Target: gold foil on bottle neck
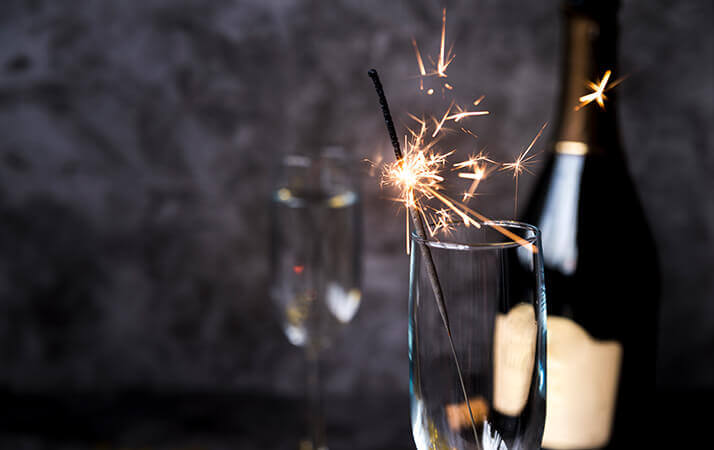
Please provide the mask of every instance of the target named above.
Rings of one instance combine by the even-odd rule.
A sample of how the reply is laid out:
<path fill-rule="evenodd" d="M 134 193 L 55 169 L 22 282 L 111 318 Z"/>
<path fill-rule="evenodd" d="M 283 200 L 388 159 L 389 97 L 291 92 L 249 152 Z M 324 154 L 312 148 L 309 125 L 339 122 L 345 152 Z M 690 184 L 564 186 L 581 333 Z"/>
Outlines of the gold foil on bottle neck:
<path fill-rule="evenodd" d="M 559 141 L 555 143 L 555 151 L 561 154 L 576 155 L 581 156 L 587 154 L 588 150 L 588 145 L 585 143 L 577 141 Z"/>

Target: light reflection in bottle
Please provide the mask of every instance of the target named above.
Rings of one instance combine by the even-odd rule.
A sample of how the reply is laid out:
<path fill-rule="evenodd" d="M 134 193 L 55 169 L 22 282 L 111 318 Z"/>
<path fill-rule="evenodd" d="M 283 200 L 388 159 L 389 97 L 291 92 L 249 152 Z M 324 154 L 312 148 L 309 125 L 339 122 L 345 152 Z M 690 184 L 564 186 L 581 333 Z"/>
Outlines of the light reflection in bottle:
<path fill-rule="evenodd" d="M 569 275 L 575 272 L 577 264 L 578 251 L 576 238 L 578 214 L 578 201 L 580 193 L 580 182 L 584 160 L 583 156 L 560 154 L 555 157 L 552 181 L 553 185 L 548 191 L 540 221 L 544 254 L 543 255 L 546 265 L 558 269 L 565 274 Z"/>

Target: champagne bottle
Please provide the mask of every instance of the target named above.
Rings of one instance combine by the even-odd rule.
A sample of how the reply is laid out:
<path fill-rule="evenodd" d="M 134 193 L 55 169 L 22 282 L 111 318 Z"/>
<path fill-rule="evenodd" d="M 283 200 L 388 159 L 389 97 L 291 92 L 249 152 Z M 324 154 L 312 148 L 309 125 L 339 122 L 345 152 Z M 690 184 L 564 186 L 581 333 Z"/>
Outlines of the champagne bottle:
<path fill-rule="evenodd" d="M 612 81 L 619 76 L 616 65 L 618 1 L 567 0 L 563 6 L 566 33 L 559 110 L 544 171 L 537 183 L 523 220 L 541 228 L 548 309 L 547 409 L 543 449 L 616 449 L 649 448 L 642 444 L 655 434 L 655 345 L 659 296 L 659 279 L 654 242 L 627 168 L 619 134 L 616 103 L 618 90 L 626 89 L 626 83 L 605 92 L 604 108 L 595 101 L 579 108 L 581 97 L 594 91 L 587 81 L 598 83 L 608 70 L 612 71 Z"/>

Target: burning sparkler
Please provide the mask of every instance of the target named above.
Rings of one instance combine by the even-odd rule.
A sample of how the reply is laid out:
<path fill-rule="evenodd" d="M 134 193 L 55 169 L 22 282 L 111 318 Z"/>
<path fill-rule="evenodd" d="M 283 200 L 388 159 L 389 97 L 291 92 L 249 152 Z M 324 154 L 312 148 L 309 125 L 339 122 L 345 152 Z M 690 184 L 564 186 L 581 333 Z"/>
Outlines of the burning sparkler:
<path fill-rule="evenodd" d="M 435 150 L 442 131 L 447 129 L 447 122 L 460 123 L 468 118 L 489 115 L 489 110 L 472 110 L 462 107 L 452 100 L 442 115 L 427 119 L 408 114 L 418 125 L 415 129 L 408 128 L 409 135 L 404 135 L 404 154 L 399 148 L 400 144 L 386 107 L 386 99 L 380 94 L 380 100 L 397 160 L 383 167 L 381 185 L 395 187 L 399 193 L 397 201 L 403 204 L 407 211 L 406 228 L 406 245 L 408 254 L 410 247 L 409 216 L 412 216 L 413 225 L 423 229 L 416 232 L 425 240 L 427 230 L 433 238 L 439 230 L 449 231 L 449 224 L 460 221 L 467 227 L 480 227 L 482 222 L 490 222 L 490 220 L 464 204 L 475 196 L 479 185 L 495 170 L 512 171 L 516 184 L 515 205 L 517 210 L 518 178 L 522 172 L 532 173 L 529 168 L 536 155 L 530 153 L 533 146 L 542 133 L 544 126 L 525 150 L 512 162 L 500 164 L 481 152 L 464 161 L 454 164 L 452 170 L 459 170 L 458 177 L 470 181 L 470 186 L 463 192 L 460 203 L 443 192 L 442 185 L 445 179 L 441 173 L 447 165 L 447 160 L 455 151 L 441 153 Z M 433 69 L 428 71 L 416 40 L 411 38 L 419 70 L 420 90 L 424 90 L 423 80 L 427 77 L 447 78 L 446 70 L 454 60 L 453 45 L 447 49 L 446 34 L 446 9 L 442 13 L 442 24 L 439 54 L 436 62 L 429 56 Z M 537 251 L 531 244 L 504 229 L 494 228 L 533 251 Z M 481 95 L 471 103 L 477 108 L 486 96 Z M 462 132 L 477 139 L 477 134 L 462 126 Z M 437 209 L 428 204 L 433 199 L 441 205 Z M 445 88 L 452 90 L 454 86 L 444 83 Z M 434 91 L 430 89 L 426 92 L 431 95 Z"/>
<path fill-rule="evenodd" d="M 462 393 L 467 404 L 471 424 L 474 437 L 478 441 L 478 436 L 466 389 L 458 356 L 456 352 L 451 332 L 448 315 L 441 286 L 429 247 L 425 244 L 426 235 L 422 219 L 416 208 L 408 208 L 420 240 L 419 245 L 424 260 L 424 264 L 431 283 L 434 296 L 448 338 L 453 359 L 456 367 Z M 380 104 L 397 162 L 404 164 L 404 155 L 401 150 L 382 85 L 376 70 L 372 69 L 368 72 L 377 92 Z M 407 186 L 412 186 L 412 196 L 414 187 L 419 186 L 419 178 L 411 175 L 401 178 L 408 183 Z M 436 193 L 427 183 L 420 184 L 429 192 Z M 421 161 L 427 161 L 424 157 Z"/>
<path fill-rule="evenodd" d="M 463 223 L 465 227 L 487 225 L 534 254 L 538 249 L 530 242 L 494 222 L 465 204 L 475 196 L 480 183 L 496 170 L 512 171 L 515 182 L 515 209 L 517 209 L 518 187 L 518 177 L 524 172 L 531 173 L 530 168 L 536 155 L 531 151 L 545 128 L 544 124 L 525 150 L 512 162 L 500 163 L 492 159 L 482 151 L 466 160 L 451 165 L 451 171 L 458 171 L 458 177 L 470 181 L 469 187 L 464 191 L 461 203 L 444 193 L 443 184 L 445 180 L 443 173 L 449 166 L 449 157 L 455 154 L 455 149 L 443 153 L 436 150 L 436 146 L 448 121 L 459 123 L 470 117 L 489 115 L 488 111 L 465 109 L 452 100 L 441 117 L 427 119 L 410 114 L 410 118 L 417 123 L 416 130 L 408 129 L 408 135 L 404 135 L 404 153 L 401 148 L 383 89 L 376 70 L 372 69 L 368 74 L 373 80 L 397 161 L 385 165 L 382 171 L 381 184 L 396 188 L 399 194 L 396 200 L 404 205 L 406 212 L 406 227 L 407 253 L 410 247 L 410 223 L 414 226 L 416 237 L 415 248 L 420 249 L 426 272 L 430 280 L 436 304 L 447 334 L 469 421 L 478 447 L 506 449 L 497 434 L 493 436 L 486 421 L 483 428 L 483 443 L 479 440 L 473 413 L 464 382 L 458 356 L 455 349 L 442 289 L 427 240 L 427 231 L 432 239 L 438 232 L 449 233 L 457 222 Z M 453 45 L 446 50 L 446 9 L 442 15 L 441 43 L 437 62 L 428 57 L 434 69 L 428 72 L 415 38 L 411 40 L 416 55 L 420 82 L 419 89 L 424 92 L 424 79 L 431 76 L 441 79 L 447 78 L 446 70 L 454 60 Z M 604 94 L 610 75 L 609 70 L 598 84 L 591 83 L 594 93 L 579 99 L 585 104 L 595 101 L 603 108 Z M 460 131 L 477 139 L 476 134 L 462 126 Z M 454 87 L 444 81 L 442 95 L 446 90 L 453 91 Z M 485 97 L 481 96 L 472 102 L 477 108 Z M 432 95 L 434 91 L 430 87 L 425 93 Z M 438 207 L 433 207 L 428 203 L 438 203 Z"/>
<path fill-rule="evenodd" d="M 440 191 L 444 177 L 440 174 L 454 150 L 444 153 L 437 153 L 433 149 L 439 139 L 434 139 L 448 119 L 456 121 L 468 116 L 488 114 L 488 111 L 479 111 L 469 112 L 457 107 L 460 112 L 450 116 L 454 103 L 452 102 L 440 120 L 433 119 L 435 126 L 430 140 L 428 140 L 429 127 L 426 121 L 411 114 L 408 115 L 419 125 L 419 131 L 408 129 L 411 139 L 405 136 L 404 153 L 398 160 L 384 166 L 381 184 L 396 187 L 400 193 L 398 200 L 408 209 L 414 209 L 422 218 L 425 226 L 433 237 L 438 230 L 446 229 L 445 224 L 446 216 L 442 211 L 450 211 L 467 226 L 480 227 L 480 223 L 458 206 L 456 201 Z M 473 196 L 478 184 L 487 174 L 486 168 L 477 166 L 481 162 L 496 163 L 480 152 L 468 161 L 455 164 L 455 168 L 460 169 L 469 166 L 475 170 L 471 173 L 463 172 L 460 176 L 464 178 L 472 178 L 474 181 L 464 197 L 464 201 Z M 446 209 L 425 208 L 420 199 L 438 199 Z M 409 248 L 409 224 L 407 220 L 407 252 Z"/>
<path fill-rule="evenodd" d="M 451 212 L 457 215 L 466 226 L 482 227 L 477 220 L 484 222 L 491 222 L 488 218 L 439 191 L 444 180 L 440 173 L 453 151 L 444 154 L 435 152 L 432 148 L 436 141 L 424 142 L 427 131 L 426 121 L 415 116 L 411 116 L 420 126 L 420 132 L 411 131 L 412 142 L 405 135 L 405 153 L 402 152 L 383 89 L 376 70 L 372 69 L 368 72 L 374 83 L 397 161 L 385 167 L 382 182 L 386 184 L 392 184 L 400 189 L 400 201 L 404 203 L 407 210 L 407 237 L 410 215 L 419 239 L 418 243 L 431 284 L 438 310 L 447 334 L 461 389 L 467 408 L 472 430 L 478 445 L 478 435 L 459 361 L 455 348 L 443 293 L 430 250 L 427 242 L 425 222 L 428 223 L 424 208 L 420 204 L 420 198 L 437 198 L 446 208 L 437 209 L 433 227 L 429 229 L 432 236 L 439 230 L 448 230 L 451 224 Z M 497 224 L 489 223 L 491 227 L 533 252 L 538 250 L 529 242 Z M 438 131 L 449 116 L 453 103 L 447 110 L 432 136 L 436 136 Z M 524 157 L 538 138 L 539 134 L 524 153 Z M 481 153 L 480 157 L 483 161 L 489 159 Z"/>
<path fill-rule="evenodd" d="M 441 229 L 446 229 L 444 209 L 437 209 L 424 206 L 421 200 L 436 198 L 440 200 L 445 207 L 461 219 L 466 226 L 480 227 L 480 224 L 461 209 L 446 195 L 438 192 L 445 178 L 440 174 L 447 163 L 448 158 L 455 152 L 437 153 L 431 150 L 436 141 L 424 144 L 424 136 L 426 129 L 426 122 L 414 117 L 422 126 L 419 133 L 410 130 L 414 139 L 405 141 L 405 151 L 402 157 L 395 162 L 385 165 L 383 169 L 381 184 L 395 187 L 399 192 L 398 201 L 402 203 L 408 211 L 412 210 L 420 215 L 425 228 L 432 237 Z M 407 251 L 409 251 L 409 222 L 407 222 Z"/>
<path fill-rule="evenodd" d="M 432 118 L 433 131 L 427 120 L 411 114 L 407 115 L 419 125 L 416 130 L 408 128 L 409 136 L 404 136 L 404 154 L 400 149 L 396 161 L 384 165 L 382 172 L 381 185 L 395 187 L 399 194 L 395 200 L 403 204 L 408 213 L 405 225 L 407 254 L 410 248 L 410 214 L 415 226 L 423 227 L 423 236 L 418 233 L 423 240 L 428 233 L 432 238 L 440 231 L 448 231 L 457 220 L 466 226 L 480 228 L 482 223 L 491 220 L 462 203 L 474 197 L 480 183 L 496 169 L 513 171 L 516 182 L 516 200 L 518 192 L 518 177 L 523 171 L 531 173 L 529 168 L 536 155 L 529 153 L 542 133 L 545 124 L 526 149 L 511 163 L 500 163 L 492 159 L 482 151 L 466 160 L 452 165 L 452 170 L 459 170 L 458 177 L 472 181 L 469 187 L 463 194 L 461 203 L 444 193 L 442 183 L 446 180 L 442 174 L 448 164 L 448 158 L 454 154 L 455 149 L 442 154 L 436 151 L 435 147 L 440 138 L 439 134 L 448 120 L 457 121 L 470 116 L 487 115 L 489 111 L 466 111 L 452 101 L 440 119 Z M 492 227 L 532 251 L 537 251 L 529 242 L 499 226 Z M 399 147 L 396 131 L 390 129 L 393 146 Z M 440 208 L 434 208 L 427 203 L 433 199 L 440 203 Z M 471 131 L 461 128 L 465 133 L 476 137 Z M 484 97 L 475 100 L 473 105 L 478 105 Z M 459 112 L 452 113 L 454 109 Z"/>
<path fill-rule="evenodd" d="M 458 177 L 472 181 L 469 188 L 463 192 L 461 203 L 444 193 L 442 184 L 445 180 L 442 173 L 448 165 L 448 158 L 455 154 L 455 149 L 441 154 L 434 149 L 439 141 L 438 134 L 447 120 L 455 120 L 473 115 L 482 115 L 488 111 L 466 112 L 452 102 L 439 120 L 432 118 L 434 125 L 432 131 L 426 120 L 410 114 L 408 116 L 418 124 L 418 130 L 408 129 L 409 135 L 404 137 L 404 150 L 395 162 L 385 164 L 382 171 L 381 185 L 396 188 L 399 193 L 397 201 L 403 204 L 408 213 L 417 215 L 424 228 L 432 237 L 442 230 L 449 230 L 447 223 L 461 222 L 467 227 L 473 226 L 479 228 L 482 222 L 491 222 L 488 218 L 463 204 L 474 197 L 481 182 L 497 169 L 513 171 L 516 187 L 515 206 L 517 209 L 518 178 L 522 172 L 532 173 L 530 169 L 537 155 L 530 153 L 545 128 L 545 124 L 523 152 L 511 163 L 500 163 L 492 159 L 482 151 L 466 160 L 452 165 L 452 170 L 459 170 Z M 535 247 L 520 237 L 494 225 L 495 229 L 527 248 L 536 251 Z M 410 246 L 409 219 L 406 223 L 406 246 L 408 254 Z M 426 204 L 431 200 L 439 201 L 441 208 L 435 208 Z M 455 107 L 460 113 L 450 114 Z M 474 134 L 465 130 L 469 134 Z"/>

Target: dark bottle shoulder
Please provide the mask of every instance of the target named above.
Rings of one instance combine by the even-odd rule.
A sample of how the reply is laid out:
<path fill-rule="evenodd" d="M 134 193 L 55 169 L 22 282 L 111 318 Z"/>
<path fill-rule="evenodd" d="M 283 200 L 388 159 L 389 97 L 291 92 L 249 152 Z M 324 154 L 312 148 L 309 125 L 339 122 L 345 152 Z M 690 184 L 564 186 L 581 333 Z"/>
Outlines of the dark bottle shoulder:
<path fill-rule="evenodd" d="M 577 202 L 577 218 L 588 221 L 594 220 L 602 224 L 611 224 L 625 220 L 634 221 L 633 226 L 647 226 L 647 222 L 637 189 L 628 170 L 626 162 L 617 151 L 612 154 L 565 155 L 552 152 L 547 159 L 543 170 L 537 179 L 524 214 L 521 218 L 525 221 L 538 226 L 546 209 L 549 214 L 562 214 L 567 212 L 561 207 L 566 199 Z"/>
<path fill-rule="evenodd" d="M 554 154 L 549 158 L 537 183 L 522 219 L 541 228 L 546 271 L 561 272 L 564 278 L 595 276 L 605 268 L 609 269 L 611 278 L 619 281 L 628 277 L 642 278 L 644 274 L 649 272 L 651 277 L 659 271 L 656 244 L 642 204 L 625 162 L 621 157 L 599 154 L 579 156 Z M 635 260 L 638 267 L 632 267 Z"/>

